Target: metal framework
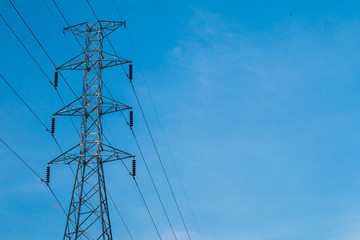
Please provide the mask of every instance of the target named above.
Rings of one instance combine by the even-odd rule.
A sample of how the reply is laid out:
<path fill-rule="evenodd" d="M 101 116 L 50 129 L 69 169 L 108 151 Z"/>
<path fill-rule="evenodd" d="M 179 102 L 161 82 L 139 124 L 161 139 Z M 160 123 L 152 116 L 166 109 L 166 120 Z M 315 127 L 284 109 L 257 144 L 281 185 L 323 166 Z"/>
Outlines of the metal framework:
<path fill-rule="evenodd" d="M 113 240 L 112 234 L 103 166 L 103 163 L 135 157 L 130 154 L 103 143 L 103 115 L 132 108 L 103 95 L 103 69 L 132 62 L 112 54 L 107 53 L 103 51 L 103 40 L 111 33 L 125 24 L 125 22 L 113 21 L 97 21 L 92 23 L 86 22 L 63 29 L 85 39 L 84 51 L 61 66 L 56 69 L 61 70 L 83 70 L 83 86 L 82 95 L 77 99 L 54 114 L 58 116 L 81 116 L 81 138 L 79 144 L 49 162 L 49 164 L 69 164 L 76 165 L 77 167 L 71 200 L 67 218 L 63 240 L 87 239 L 96 240 Z"/>

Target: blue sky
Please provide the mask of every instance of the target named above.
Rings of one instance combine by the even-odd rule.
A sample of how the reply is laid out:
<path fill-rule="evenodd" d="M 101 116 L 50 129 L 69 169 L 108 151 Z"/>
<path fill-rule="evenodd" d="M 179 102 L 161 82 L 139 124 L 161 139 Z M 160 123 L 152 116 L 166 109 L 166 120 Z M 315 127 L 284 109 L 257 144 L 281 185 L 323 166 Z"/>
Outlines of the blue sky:
<path fill-rule="evenodd" d="M 126 20 L 138 57 L 137 62 L 124 29 L 120 29 L 110 37 L 120 56 L 134 60 L 134 81 L 187 223 L 194 240 L 200 238 L 188 208 L 139 70 L 141 68 L 148 84 L 201 230 L 204 239 L 213 240 L 235 239 L 244 240 L 320 240 L 360 240 L 360 182 L 359 171 L 360 111 L 359 107 L 360 73 L 360 3 L 353 1 L 175 1 L 115 0 L 121 12 L 121 19 L 115 10 L 112 0 L 91 0 L 99 17 L 108 20 Z M 0 231 L 4 239 L 53 239 L 62 237 L 65 221 L 65 217 L 44 185 L 1 144 L 0 179 Z M 41 126 L 4 83 L 0 81 L 0 136 L 38 171 L 44 175 L 47 162 L 59 154 L 55 144 Z M 61 104 L 50 85 L 3 23 L 0 22 L 2 54 L 0 73 L 4 75 L 44 122 L 50 125 L 51 114 L 60 108 Z M 70 49 L 59 27 L 65 25 L 51 1 L 46 1 L 55 18 L 50 13 L 43 0 L 30 1 L 14 0 L 15 4 L 58 66 L 80 51 L 72 37 L 68 34 Z M 130 87 L 121 69 L 117 68 L 105 72 L 105 80 L 116 98 L 135 108 L 135 129 L 180 240 L 187 239 Z M 156 239 L 156 235 L 127 173 L 119 162 L 105 167 L 109 189 L 137 240 Z M 7 1 L 1 1 L 0 12 L 12 26 L 49 75 L 53 76 L 54 69 Z M 164 240 L 173 239 L 143 165 L 139 164 L 138 179 Z M 106 132 L 115 146 L 139 156 L 130 133 L 120 115 L 106 117 Z M 52 167 L 52 186 L 67 209 L 73 180 L 70 170 L 64 166 Z M 84 0 L 74 2 L 65 0 L 58 3 L 71 24 L 95 20 Z M 74 146 L 79 141 L 68 120 L 57 118 L 56 135 L 64 149 Z M 113 207 L 110 203 L 114 239 L 129 239 Z M 81 75 L 64 71 L 65 76 L 77 92 L 81 92 Z M 63 81 L 59 88 L 67 103 L 74 100 Z"/>

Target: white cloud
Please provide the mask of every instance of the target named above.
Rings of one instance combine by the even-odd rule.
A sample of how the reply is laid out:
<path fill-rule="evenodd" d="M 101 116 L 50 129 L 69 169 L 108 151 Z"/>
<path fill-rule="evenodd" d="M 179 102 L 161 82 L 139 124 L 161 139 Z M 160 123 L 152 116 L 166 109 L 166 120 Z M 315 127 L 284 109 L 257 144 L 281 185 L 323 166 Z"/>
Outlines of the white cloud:
<path fill-rule="evenodd" d="M 285 193 L 295 191 L 290 189 L 277 189 L 279 196 L 271 200 L 264 197 L 266 193 L 257 192 L 258 206 L 241 198 L 238 189 L 233 187 L 241 182 L 238 170 L 247 165 L 250 158 L 254 159 L 263 158 L 271 167 L 264 172 L 264 176 L 272 187 L 278 188 L 278 182 L 270 183 L 278 171 L 285 181 L 292 176 L 299 179 L 286 185 L 294 189 L 300 187 L 303 198 L 325 199 L 332 194 L 324 190 L 318 191 L 316 196 L 310 196 L 315 183 L 305 183 L 301 180 L 308 178 L 300 174 L 298 159 L 321 155 L 321 150 L 310 147 L 312 139 L 325 139 L 319 135 L 321 131 L 327 132 L 326 125 L 337 120 L 326 114 L 327 108 L 331 109 L 331 114 L 337 114 L 336 106 L 346 98 L 346 90 L 342 94 L 340 88 L 351 88 L 360 72 L 353 62 L 359 62 L 358 52 L 360 47 L 353 39 L 360 39 L 360 22 L 356 19 L 352 21 L 333 21 L 326 18 L 313 22 L 296 19 L 280 22 L 266 30 L 247 29 L 239 24 L 229 22 L 221 16 L 200 10 L 194 10 L 194 17 L 189 21 L 188 28 L 182 37 L 169 53 L 169 65 L 166 70 L 167 76 L 175 86 L 169 96 L 180 94 L 179 98 L 169 98 L 173 103 L 165 102 L 172 107 L 183 104 L 184 119 L 178 118 L 172 129 L 177 129 L 184 135 L 188 134 L 187 138 L 178 140 L 180 147 L 182 142 L 188 142 L 177 155 L 187 152 L 191 159 L 196 159 L 198 163 L 204 183 L 216 180 L 216 186 L 206 185 L 202 191 L 206 193 L 212 192 L 215 198 L 204 204 L 201 211 L 206 212 L 210 205 L 215 216 L 220 218 L 218 227 L 215 219 L 205 219 L 210 226 L 204 228 L 205 239 L 218 240 L 236 239 L 251 240 L 299 239 L 301 235 L 313 240 L 312 233 L 317 227 L 327 231 L 319 234 L 326 239 L 334 235 L 335 228 L 340 223 L 328 218 L 336 218 L 337 214 L 333 211 L 317 213 L 304 208 L 304 215 L 299 207 L 297 216 L 288 202 L 295 202 L 301 206 L 301 199 Z M 262 218 L 256 226 L 242 225 L 236 222 L 239 215 L 246 219 L 261 214 Z M 357 233 L 349 229 L 350 234 L 341 235 L 333 240 L 352 240 L 359 239 Z M 225 152 L 228 163 L 233 169 L 218 165 Z M 225 199 L 234 199 L 235 205 L 217 205 Z M 286 128 L 287 124 L 293 126 L 295 133 L 289 134 Z M 319 206 L 314 201 L 309 208 L 316 210 Z M 280 166 L 277 154 L 285 159 Z M 285 149 L 295 149 L 295 152 L 284 153 Z M 276 209 L 281 209 L 282 215 L 276 215 Z M 332 202 L 337 203 L 335 199 L 328 199 Z M 175 137 L 182 134 L 174 132 Z M 240 211 L 249 208 L 245 213 Z M 265 179 L 258 179 L 259 183 Z"/>

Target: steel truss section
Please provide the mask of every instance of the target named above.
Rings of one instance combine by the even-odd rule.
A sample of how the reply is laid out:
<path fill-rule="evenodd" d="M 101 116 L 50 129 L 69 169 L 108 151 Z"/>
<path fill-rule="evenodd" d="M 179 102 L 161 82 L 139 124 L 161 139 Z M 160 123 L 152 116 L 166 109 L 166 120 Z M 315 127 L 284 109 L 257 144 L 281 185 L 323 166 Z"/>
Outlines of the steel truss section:
<path fill-rule="evenodd" d="M 86 70 L 87 68 L 91 68 L 98 63 L 98 59 L 92 57 L 91 55 L 86 59 L 85 53 L 81 53 L 75 57 L 57 68 L 59 70 Z M 131 61 L 117 56 L 109 53 L 103 52 L 101 62 L 102 60 L 102 67 L 103 69 L 111 67 L 128 63 L 132 62 Z"/>
<path fill-rule="evenodd" d="M 130 109 L 132 109 L 131 107 L 116 101 L 110 98 L 102 96 L 103 101 L 97 106 L 84 106 L 86 107 L 75 105 L 77 106 L 73 106 L 83 97 L 80 97 L 69 104 L 52 115 L 57 116 L 82 116 L 82 114 L 88 115 L 91 116 L 93 112 L 97 110 L 101 107 L 102 109 L 102 115 Z M 97 96 L 91 96 L 95 98 Z"/>
<path fill-rule="evenodd" d="M 75 165 L 79 164 L 79 161 L 85 160 L 81 157 L 87 154 L 88 153 L 82 153 L 81 151 L 79 155 L 79 150 L 81 150 L 80 145 L 81 144 L 79 144 L 65 152 L 54 159 L 48 164 L 71 164 Z M 100 163 L 114 162 L 112 161 L 122 160 L 135 157 L 135 156 L 123 151 L 108 145 L 102 143 L 100 148 L 101 150 L 102 162 Z M 86 162 L 83 163 L 86 164 Z"/>
<path fill-rule="evenodd" d="M 112 21 L 98 21 L 93 23 L 85 22 L 63 29 L 85 39 L 85 44 L 84 51 L 61 66 L 56 69 L 61 70 L 83 70 L 83 88 L 81 97 L 77 99 L 55 113 L 54 115 L 61 116 L 81 116 L 81 135 L 79 144 L 49 162 L 49 164 L 71 164 L 77 166 L 72 194 L 66 224 L 63 240 L 91 239 L 92 240 L 113 240 L 108 205 L 103 164 L 106 163 L 135 157 L 133 155 L 103 143 L 103 115 L 120 111 L 131 109 L 131 107 L 116 101 L 110 98 L 103 96 L 103 69 L 123 64 L 130 63 L 131 61 L 103 51 L 103 40 L 111 33 L 120 27 L 125 26 L 126 22 Z"/>

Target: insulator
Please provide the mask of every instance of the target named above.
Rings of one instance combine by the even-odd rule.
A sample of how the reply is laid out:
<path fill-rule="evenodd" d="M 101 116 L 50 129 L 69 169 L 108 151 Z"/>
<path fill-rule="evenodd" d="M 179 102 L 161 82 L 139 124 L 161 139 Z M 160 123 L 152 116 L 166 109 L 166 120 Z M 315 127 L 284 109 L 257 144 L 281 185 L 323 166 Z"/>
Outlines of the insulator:
<path fill-rule="evenodd" d="M 130 82 L 132 80 L 133 76 L 133 66 L 131 63 L 129 66 L 129 76 Z"/>
<path fill-rule="evenodd" d="M 136 161 L 134 158 L 132 161 L 132 176 L 135 177 L 136 175 Z"/>
<path fill-rule="evenodd" d="M 130 116 L 129 125 L 131 129 L 133 126 L 133 111 L 130 111 Z"/>
<path fill-rule="evenodd" d="M 55 130 L 55 118 L 52 118 L 51 125 L 51 134 L 54 134 Z"/>
<path fill-rule="evenodd" d="M 55 73 L 54 86 L 56 89 L 58 85 L 58 72 L 56 71 Z"/>
<path fill-rule="evenodd" d="M 49 183 L 50 181 L 50 166 L 47 166 L 46 173 L 46 183 Z"/>

